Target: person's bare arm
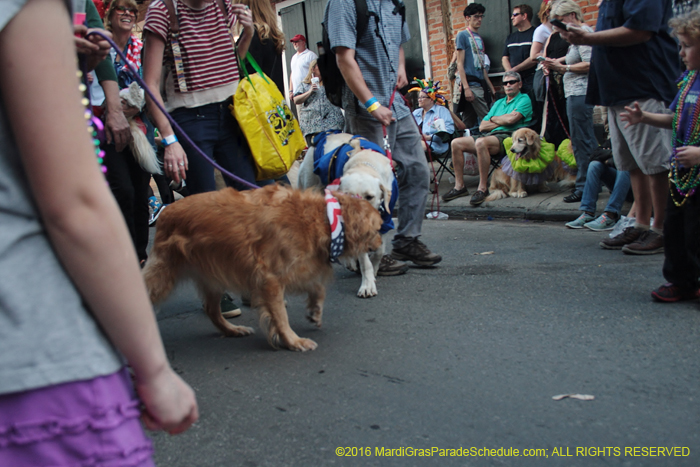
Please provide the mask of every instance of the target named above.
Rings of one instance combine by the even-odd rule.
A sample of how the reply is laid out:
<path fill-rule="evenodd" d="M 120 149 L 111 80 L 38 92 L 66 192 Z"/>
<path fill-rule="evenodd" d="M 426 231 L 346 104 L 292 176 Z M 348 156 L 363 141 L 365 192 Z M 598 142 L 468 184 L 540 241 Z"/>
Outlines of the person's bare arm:
<path fill-rule="evenodd" d="M 349 88 L 362 104 L 374 96 L 369 89 L 355 58 L 355 50 L 345 47 L 336 47 L 335 50 L 337 64 Z M 388 126 L 395 120 L 391 110 L 382 105 L 370 114 L 384 125 Z"/>
<path fill-rule="evenodd" d="M 479 130 L 483 133 L 489 132 L 500 126 L 492 121 L 493 119 L 489 120 L 482 120 L 482 121 L 479 126 Z"/>
<path fill-rule="evenodd" d="M 594 45 L 616 47 L 625 47 L 640 44 L 646 42 L 652 38 L 654 33 L 650 31 L 637 30 L 628 28 L 623 26 L 607 30 L 595 32 L 588 32 L 582 28 L 571 25 L 569 25 L 566 32 L 560 32 L 562 38 L 573 44 Z"/>
<path fill-rule="evenodd" d="M 250 10 L 241 4 L 234 3 L 232 9 L 232 13 L 236 15 L 239 22 L 243 28 L 237 44 L 238 54 L 241 60 L 245 57 L 247 53 L 252 40 L 253 35 L 255 31 Z M 232 30 L 232 38 L 236 32 Z M 236 46 L 236 42 L 234 40 L 232 45 Z"/>
<path fill-rule="evenodd" d="M 536 65 L 536 61 L 530 58 L 527 58 L 520 63 L 512 67 L 512 71 L 518 72 L 519 73 L 528 69 L 532 68 Z"/>
<path fill-rule="evenodd" d="M 54 250 L 95 318 L 112 342 L 127 359 L 134 370 L 136 388 L 146 407 L 144 418 L 147 426 L 177 433 L 185 430 L 199 417 L 193 390 L 174 373 L 167 360 L 154 316 L 139 269 L 132 243 L 120 211 L 106 184 L 95 158 L 94 150 L 87 131 L 75 67 L 75 50 L 69 18 L 63 2 L 56 0 L 30 0 L 0 34 L 0 88 L 27 175 L 30 187 Z"/>
<path fill-rule="evenodd" d="M 544 43 L 533 41 L 531 48 L 530 55 L 530 59 L 536 62 L 536 58 L 541 55 L 543 55 Z"/>
<path fill-rule="evenodd" d="M 620 113 L 620 119 L 626 123 L 625 128 L 641 123 L 661 128 L 672 129 L 673 115 L 669 114 L 653 113 L 644 111 L 640 108 L 639 103 L 635 101 L 631 106 L 625 106 L 624 111 Z"/>
<path fill-rule="evenodd" d="M 513 125 L 519 121 L 523 119 L 523 115 L 517 111 L 513 111 L 513 112 L 499 116 L 495 116 L 491 118 L 491 122 L 499 126 L 509 126 Z"/>
<path fill-rule="evenodd" d="M 163 100 L 160 91 L 163 55 L 165 50 L 165 43 L 162 38 L 153 33 L 145 31 L 145 50 L 143 64 L 143 79 L 158 101 L 162 106 Z M 164 173 L 177 183 L 186 178 L 186 172 L 188 168 L 188 159 L 186 153 L 178 141 L 167 146 L 164 153 Z M 146 94 L 147 107 L 154 124 L 163 138 L 174 135 L 174 131 L 168 120 L 148 94 Z"/>
<path fill-rule="evenodd" d="M 502 56 L 502 65 L 505 71 L 510 71 L 512 67 L 508 56 Z"/>
<path fill-rule="evenodd" d="M 465 98 L 468 102 L 473 102 L 475 98 L 473 92 L 470 88 L 467 80 L 466 75 L 464 68 L 465 50 L 461 49 L 457 49 L 458 57 L 457 61 L 458 65 L 457 67 L 460 78 L 460 84 L 463 90 Z"/>
<path fill-rule="evenodd" d="M 409 83 L 408 78 L 406 74 L 405 61 L 405 54 L 402 45 L 399 50 L 399 67 L 397 75 L 397 87 L 400 89 L 408 85 Z"/>
<path fill-rule="evenodd" d="M 107 143 L 114 143 L 116 151 L 120 152 L 129 144 L 133 137 L 130 130 L 129 124 L 124 114 L 121 103 L 118 84 L 116 81 L 107 80 L 100 82 L 105 95 L 105 131 Z"/>

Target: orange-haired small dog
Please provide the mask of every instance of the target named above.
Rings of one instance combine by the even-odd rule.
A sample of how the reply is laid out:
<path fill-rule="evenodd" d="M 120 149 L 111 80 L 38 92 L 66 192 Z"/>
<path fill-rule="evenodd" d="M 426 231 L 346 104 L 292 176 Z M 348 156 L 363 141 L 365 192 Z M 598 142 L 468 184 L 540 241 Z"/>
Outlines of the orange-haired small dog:
<path fill-rule="evenodd" d="M 226 336 L 244 336 L 254 333 L 253 328 L 232 325 L 221 316 L 220 300 L 224 292 L 228 290 L 250 296 L 252 305 L 259 313 L 261 327 L 266 329 L 268 342 L 275 348 L 282 346 L 299 351 L 313 350 L 318 346 L 314 341 L 300 337 L 290 328 L 284 300 L 285 292 L 308 294 L 308 319 L 320 327 L 325 296 L 325 285 L 333 275 L 330 259 L 331 234 L 324 195 L 309 191 L 301 191 L 275 185 L 240 193 L 232 188 L 189 196 L 167 207 L 160 216 L 152 250 L 143 272 L 152 303 L 161 302 L 169 295 L 178 281 L 186 278 L 194 280 L 203 299 L 205 312 L 217 328 Z M 334 192 L 340 204 L 345 227 L 345 243 L 342 257 L 353 258 L 381 247 L 382 241 L 379 231 L 382 222 L 380 215 L 367 201 Z"/>
<path fill-rule="evenodd" d="M 509 176 L 499 167 L 493 172 L 490 183 L 489 190 L 490 194 L 485 201 L 491 201 L 505 198 L 509 196 L 516 198 L 523 198 L 527 196 L 527 192 L 523 183 Z M 541 141 L 539 135 L 535 131 L 528 128 L 521 128 L 512 133 L 513 144 L 510 151 L 517 154 L 519 158 L 530 160 L 538 157 L 541 149 Z M 542 180 L 537 187 L 540 192 L 546 192 L 550 191 L 546 183 Z"/>

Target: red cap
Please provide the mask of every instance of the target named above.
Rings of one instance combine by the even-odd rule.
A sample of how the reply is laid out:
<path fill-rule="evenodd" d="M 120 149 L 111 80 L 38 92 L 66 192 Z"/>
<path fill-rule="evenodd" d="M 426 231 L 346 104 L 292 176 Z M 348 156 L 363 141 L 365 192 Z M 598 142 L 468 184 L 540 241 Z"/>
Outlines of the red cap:
<path fill-rule="evenodd" d="M 302 41 L 307 42 L 305 36 L 304 36 L 300 34 L 296 34 L 291 40 L 290 38 L 290 42 L 295 42 Z"/>

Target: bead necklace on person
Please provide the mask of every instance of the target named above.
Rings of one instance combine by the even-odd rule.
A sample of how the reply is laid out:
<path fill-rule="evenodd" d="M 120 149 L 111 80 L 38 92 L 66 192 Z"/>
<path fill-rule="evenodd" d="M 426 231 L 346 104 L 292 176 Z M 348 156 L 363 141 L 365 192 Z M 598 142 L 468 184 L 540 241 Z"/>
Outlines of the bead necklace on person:
<path fill-rule="evenodd" d="M 79 91 L 85 95 L 80 102 L 85 108 L 84 117 L 87 122 L 87 131 L 91 138 L 97 160 L 98 163 L 103 174 L 106 174 L 107 169 L 104 163 L 105 152 L 100 147 L 100 142 L 104 137 L 104 126 L 100 119 L 94 116 L 91 110 L 89 95 L 89 89 L 82 81 L 79 86 Z M 77 71 L 77 75 L 78 79 L 82 79 L 84 75 L 82 71 Z"/>
<path fill-rule="evenodd" d="M 672 140 L 674 144 L 671 159 L 671 168 L 669 172 L 669 181 L 671 198 L 677 207 L 681 207 L 700 185 L 700 166 L 695 165 L 682 174 L 680 165 L 676 157 L 676 148 L 679 147 L 700 145 L 700 104 L 697 100 L 693 105 L 693 112 L 683 140 L 679 139 L 677 134 L 687 95 L 691 89 L 697 77 L 698 71 L 692 70 L 687 73 L 680 83 L 681 91 L 672 122 Z M 678 202 L 677 197 L 683 198 Z"/>

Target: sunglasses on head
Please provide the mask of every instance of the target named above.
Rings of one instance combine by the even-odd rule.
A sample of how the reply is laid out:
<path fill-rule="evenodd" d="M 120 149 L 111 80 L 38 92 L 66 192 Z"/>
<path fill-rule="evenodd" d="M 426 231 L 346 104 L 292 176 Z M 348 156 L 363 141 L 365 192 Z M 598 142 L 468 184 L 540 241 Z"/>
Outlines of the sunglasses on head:
<path fill-rule="evenodd" d="M 503 85 L 506 86 L 514 85 L 520 82 L 516 80 L 512 80 L 510 81 L 503 81 Z"/>

